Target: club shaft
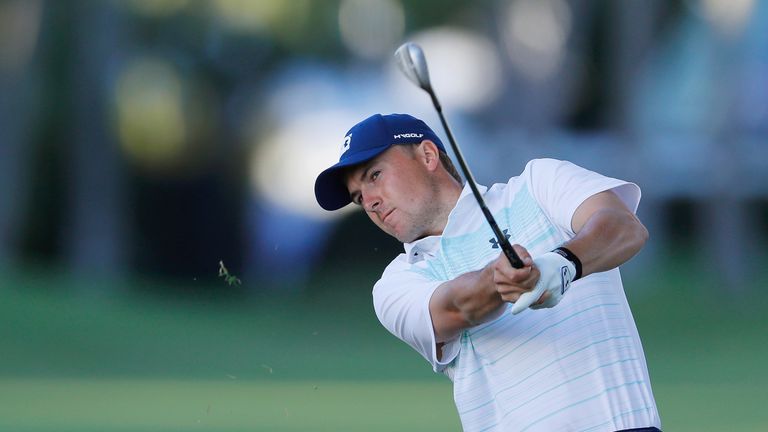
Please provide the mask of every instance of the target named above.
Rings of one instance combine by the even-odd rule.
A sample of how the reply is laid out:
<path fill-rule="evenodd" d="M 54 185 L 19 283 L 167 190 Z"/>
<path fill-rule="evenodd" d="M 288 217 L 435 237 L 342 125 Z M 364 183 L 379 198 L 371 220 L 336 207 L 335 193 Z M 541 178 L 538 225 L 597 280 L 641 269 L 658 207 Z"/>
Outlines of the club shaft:
<path fill-rule="evenodd" d="M 500 247 L 512 266 L 515 268 L 521 268 L 524 266 L 522 261 L 516 253 L 507 239 L 505 234 L 502 232 L 479 191 L 475 180 L 467 165 L 450 129 L 442 111 L 442 108 L 433 91 L 428 91 L 441 121 L 460 168 L 469 184 L 471 190 L 494 234 Z"/>

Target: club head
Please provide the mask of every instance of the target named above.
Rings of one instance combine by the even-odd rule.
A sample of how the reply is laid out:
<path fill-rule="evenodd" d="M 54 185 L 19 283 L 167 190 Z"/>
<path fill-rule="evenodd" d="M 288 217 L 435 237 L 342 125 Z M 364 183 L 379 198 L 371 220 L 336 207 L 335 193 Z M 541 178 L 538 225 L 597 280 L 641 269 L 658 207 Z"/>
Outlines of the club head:
<path fill-rule="evenodd" d="M 408 79 L 424 90 L 431 92 L 431 85 L 426 60 L 423 52 L 420 46 L 412 42 L 407 42 L 399 47 L 395 52 L 395 56 L 398 66 Z"/>

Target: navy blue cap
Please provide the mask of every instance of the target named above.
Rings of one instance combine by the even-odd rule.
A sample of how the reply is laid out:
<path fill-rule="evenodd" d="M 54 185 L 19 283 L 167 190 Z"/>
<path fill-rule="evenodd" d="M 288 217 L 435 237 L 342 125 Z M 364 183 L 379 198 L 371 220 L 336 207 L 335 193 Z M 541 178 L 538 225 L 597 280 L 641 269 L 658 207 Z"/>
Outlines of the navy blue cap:
<path fill-rule="evenodd" d="M 315 195 L 320 206 L 326 210 L 337 210 L 349 204 L 351 200 L 345 181 L 344 168 L 359 164 L 371 160 L 393 145 L 421 143 L 424 139 L 433 141 L 441 151 L 445 151 L 443 144 L 434 132 L 423 121 L 406 114 L 391 114 L 387 115 L 375 114 L 358 123 L 349 130 L 344 138 L 339 161 L 318 175 L 315 184 Z"/>

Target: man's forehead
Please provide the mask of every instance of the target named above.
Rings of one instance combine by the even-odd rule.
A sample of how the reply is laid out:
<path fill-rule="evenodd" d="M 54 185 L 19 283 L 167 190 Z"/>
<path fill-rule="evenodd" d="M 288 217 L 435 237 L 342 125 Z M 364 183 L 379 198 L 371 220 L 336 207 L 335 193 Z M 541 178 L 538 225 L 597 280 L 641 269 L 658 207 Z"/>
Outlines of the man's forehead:
<path fill-rule="evenodd" d="M 383 152 L 370 160 L 349 167 L 345 170 L 344 175 L 345 182 L 349 185 L 350 181 L 359 181 L 361 176 L 364 174 L 367 169 L 378 162 L 385 160 L 391 160 L 396 159 L 399 155 L 403 155 L 412 147 L 409 145 L 395 144 L 397 145 L 393 145 Z"/>
<path fill-rule="evenodd" d="M 346 169 L 346 174 L 347 178 L 351 177 L 356 178 L 363 172 L 364 172 L 366 168 L 375 163 L 381 156 L 381 154 L 369 160 L 352 166 Z"/>
<path fill-rule="evenodd" d="M 362 181 L 362 177 L 368 168 L 380 161 L 391 157 L 393 148 L 401 146 L 393 145 L 382 153 L 367 161 L 346 168 L 344 175 L 344 180 L 349 190 L 355 183 Z"/>
<path fill-rule="evenodd" d="M 361 176 L 369 166 L 373 164 L 383 156 L 383 152 L 381 155 L 378 155 L 372 159 L 346 168 L 344 171 L 344 180 L 348 187 L 352 183 L 359 181 Z"/>

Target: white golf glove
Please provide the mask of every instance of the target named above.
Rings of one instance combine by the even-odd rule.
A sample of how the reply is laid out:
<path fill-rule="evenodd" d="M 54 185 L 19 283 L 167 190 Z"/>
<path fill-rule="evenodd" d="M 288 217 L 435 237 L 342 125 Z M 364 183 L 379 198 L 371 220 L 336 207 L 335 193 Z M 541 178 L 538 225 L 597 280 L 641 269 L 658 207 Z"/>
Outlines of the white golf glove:
<path fill-rule="evenodd" d="M 548 252 L 532 260 L 535 266 L 539 269 L 540 277 L 536 285 L 532 291 L 522 294 L 512 308 L 511 313 L 518 314 L 529 307 L 533 309 L 550 308 L 558 304 L 569 287 L 576 274 L 576 266 L 572 262 L 556 252 Z M 549 292 L 549 298 L 544 302 L 538 305 L 533 305 L 547 292 Z"/>

